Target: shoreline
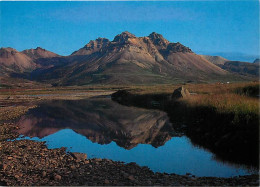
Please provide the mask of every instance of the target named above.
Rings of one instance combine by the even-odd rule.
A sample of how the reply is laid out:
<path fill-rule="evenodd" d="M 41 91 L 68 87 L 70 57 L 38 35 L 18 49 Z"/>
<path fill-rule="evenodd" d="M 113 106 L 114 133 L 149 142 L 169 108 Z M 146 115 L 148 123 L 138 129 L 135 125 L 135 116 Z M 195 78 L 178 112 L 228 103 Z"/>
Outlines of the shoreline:
<path fill-rule="evenodd" d="M 153 172 L 147 167 L 141 167 L 134 163 L 126 163 L 104 159 L 86 159 L 85 155 L 80 153 L 78 157 L 73 156 L 74 153 L 66 152 L 66 148 L 48 149 L 45 142 L 39 142 L 31 140 L 13 140 L 19 136 L 19 134 L 14 132 L 18 127 L 12 124 L 4 123 L 0 125 L 1 133 L 1 156 L 2 160 L 0 164 L 0 171 L 1 185 L 5 185 L 28 186 L 35 185 L 39 186 L 44 185 L 89 185 L 93 186 L 114 185 L 139 185 L 143 186 L 160 185 L 182 186 L 187 185 L 192 186 L 196 185 L 225 186 L 223 185 L 233 186 L 242 185 L 259 186 L 259 180 L 258 175 L 253 175 L 237 176 L 228 178 L 218 177 L 197 177 L 191 174 L 182 175 Z"/>
<path fill-rule="evenodd" d="M 259 186 L 259 175 L 252 175 L 238 176 L 226 178 L 222 177 L 197 177 L 191 174 L 182 175 L 153 172 L 147 167 L 141 167 L 135 163 L 126 163 L 114 161 L 107 159 L 89 159 L 83 154 L 77 158 L 70 153 L 66 152 L 66 148 L 48 149 L 45 142 L 39 142 L 31 140 L 13 140 L 19 136 L 15 131 L 18 127 L 11 123 L 4 123 L 4 121 L 10 121 L 17 119 L 31 108 L 36 106 L 39 101 L 46 100 L 41 98 L 28 102 L 26 106 L 21 105 L 32 99 L 17 99 L 23 102 L 17 102 L 16 98 L 9 98 L 9 102 L 19 104 L 14 107 L 2 107 L 0 112 L 0 130 L 1 135 L 0 142 L 0 185 L 17 186 L 30 186 L 34 185 L 38 186 L 77 185 L 103 186 L 124 185 L 133 185 L 148 186 L 155 185 L 159 186 L 163 185 L 180 186 L 188 185 L 189 186 L 246 186 Z M 9 113 L 1 113 L 4 109 L 9 110 Z M 47 97 L 47 100 L 52 99 Z"/>

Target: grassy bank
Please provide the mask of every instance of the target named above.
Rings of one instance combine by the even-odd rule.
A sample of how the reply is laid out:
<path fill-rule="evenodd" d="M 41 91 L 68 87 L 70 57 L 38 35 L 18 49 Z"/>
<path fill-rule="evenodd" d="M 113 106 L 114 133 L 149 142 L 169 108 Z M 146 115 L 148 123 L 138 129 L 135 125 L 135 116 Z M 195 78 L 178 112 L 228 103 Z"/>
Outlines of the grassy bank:
<path fill-rule="evenodd" d="M 250 94 L 242 94 L 249 93 L 248 90 L 259 87 L 259 83 L 237 83 L 235 84 L 209 84 L 185 85 L 193 94 L 189 97 L 176 100 L 171 100 L 171 93 L 179 86 L 156 87 L 153 92 L 153 88 L 133 88 L 127 91 L 116 92 L 112 98 L 122 104 L 163 110 L 167 112 L 176 130 L 184 131 L 193 143 L 205 147 L 215 153 L 220 159 L 229 160 L 233 162 L 246 164 L 258 167 L 259 153 L 258 149 L 259 145 L 259 101 L 254 92 L 250 91 Z M 237 90 L 243 90 L 240 92 Z"/>

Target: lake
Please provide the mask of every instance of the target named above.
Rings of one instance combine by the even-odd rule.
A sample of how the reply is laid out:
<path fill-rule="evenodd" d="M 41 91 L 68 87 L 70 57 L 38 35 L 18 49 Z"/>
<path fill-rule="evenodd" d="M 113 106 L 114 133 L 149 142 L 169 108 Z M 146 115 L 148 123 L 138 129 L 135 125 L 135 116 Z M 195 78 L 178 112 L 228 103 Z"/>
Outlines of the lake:
<path fill-rule="evenodd" d="M 57 100 L 44 102 L 38 105 L 39 107 L 32 109 L 16 123 L 20 126 L 19 133 L 25 136 L 18 139 L 30 139 L 40 141 L 46 141 L 48 148 L 54 148 L 67 147 L 69 151 L 86 153 L 89 158 L 107 158 L 115 161 L 134 162 L 142 166 L 146 166 L 155 172 L 161 172 L 183 174 L 190 173 L 197 176 L 206 176 L 227 177 L 251 174 L 257 172 L 253 169 L 249 169 L 245 166 L 238 164 L 233 164 L 226 161 L 217 159 L 214 154 L 198 146 L 194 146 L 186 136 L 180 132 L 176 132 L 166 113 L 158 110 L 153 110 L 124 106 L 117 103 L 108 98 L 92 98 L 90 99 L 68 101 L 70 100 Z"/>

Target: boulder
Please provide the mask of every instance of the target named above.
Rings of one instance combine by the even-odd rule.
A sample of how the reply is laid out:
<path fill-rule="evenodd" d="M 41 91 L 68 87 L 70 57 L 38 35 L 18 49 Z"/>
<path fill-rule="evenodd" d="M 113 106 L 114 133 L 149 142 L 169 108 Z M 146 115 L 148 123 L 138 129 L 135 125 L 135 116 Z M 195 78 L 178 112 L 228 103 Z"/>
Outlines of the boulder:
<path fill-rule="evenodd" d="M 187 89 L 182 86 L 182 87 L 177 88 L 179 89 L 175 89 L 172 95 L 172 99 L 176 99 L 189 97 L 190 95 L 189 91 L 187 90 L 189 89 Z"/>

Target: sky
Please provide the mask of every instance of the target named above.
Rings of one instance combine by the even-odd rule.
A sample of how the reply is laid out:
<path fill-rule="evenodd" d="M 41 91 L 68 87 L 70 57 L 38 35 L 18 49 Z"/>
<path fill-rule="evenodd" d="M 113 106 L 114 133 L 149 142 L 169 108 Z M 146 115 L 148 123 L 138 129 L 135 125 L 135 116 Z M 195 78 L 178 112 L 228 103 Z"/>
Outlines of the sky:
<path fill-rule="evenodd" d="M 205 53 L 215 53 L 219 52 L 230 53 L 241 53 L 253 55 L 259 55 L 259 0 L 249 0 L 247 1 L 171 1 L 167 2 L 163 1 L 139 2 L 117 2 L 113 1 L 107 2 L 81 2 L 75 1 L 57 2 L 0 2 L 0 47 L 11 47 L 20 51 L 26 49 L 35 48 L 39 46 L 46 49 L 62 55 L 68 55 L 82 47 L 90 41 L 99 37 L 103 37 L 113 40 L 114 37 L 124 31 L 128 31 L 139 37 L 148 35 L 153 32 L 160 33 L 171 42 L 179 42 L 191 48 L 194 52 Z"/>

